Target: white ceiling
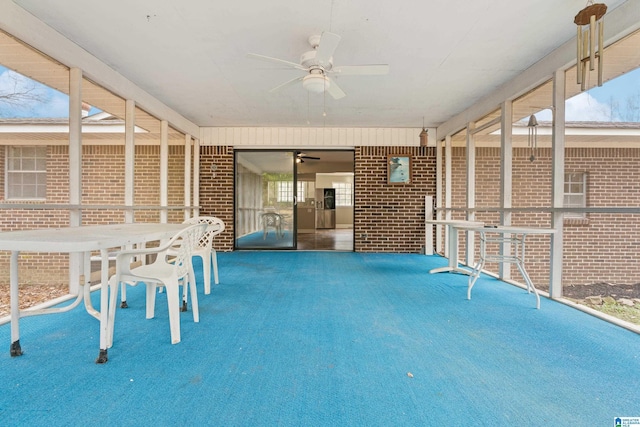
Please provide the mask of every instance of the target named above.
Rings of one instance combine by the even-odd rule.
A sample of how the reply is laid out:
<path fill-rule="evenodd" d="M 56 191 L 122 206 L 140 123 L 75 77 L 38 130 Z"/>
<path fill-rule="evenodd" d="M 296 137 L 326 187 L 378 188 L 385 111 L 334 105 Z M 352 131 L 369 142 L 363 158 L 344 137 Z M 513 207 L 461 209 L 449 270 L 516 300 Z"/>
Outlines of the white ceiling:
<path fill-rule="evenodd" d="M 431 0 L 410 1 L 360 0 L 319 0 L 315 1 L 277 0 L 262 1 L 160 0 L 60 0 L 53 3 L 40 0 L 13 0 L 19 5 L 181 115 L 199 126 L 317 126 L 340 127 L 422 127 L 435 127 L 457 115 L 528 68 L 575 36 L 574 15 L 587 4 L 585 0 Z M 310 49 L 306 38 L 328 30 L 343 37 L 334 54 L 334 65 L 389 64 L 391 72 L 383 76 L 340 76 L 335 79 L 348 96 L 339 100 L 308 93 L 300 86 L 289 87 L 275 94 L 268 90 L 302 73 L 281 66 L 248 58 L 245 54 L 252 52 L 299 63 L 300 54 Z M 626 0 L 608 0 L 609 13 Z"/>

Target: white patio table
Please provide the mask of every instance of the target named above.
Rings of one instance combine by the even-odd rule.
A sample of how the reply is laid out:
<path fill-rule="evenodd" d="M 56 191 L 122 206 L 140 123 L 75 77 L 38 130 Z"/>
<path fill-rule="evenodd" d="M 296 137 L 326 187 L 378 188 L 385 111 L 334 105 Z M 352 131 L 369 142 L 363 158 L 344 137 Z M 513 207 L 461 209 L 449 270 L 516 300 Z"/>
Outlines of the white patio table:
<path fill-rule="evenodd" d="M 530 234 L 552 234 L 556 233 L 556 229 L 526 227 L 512 226 L 485 226 L 481 227 L 465 225 L 456 225 L 455 228 L 467 231 L 478 232 L 480 236 L 480 258 L 476 264 L 470 277 L 469 276 L 467 298 L 471 300 L 471 291 L 479 276 L 486 262 L 509 263 L 516 264 L 526 283 L 528 292 L 533 291 L 536 297 L 536 308 L 540 309 L 540 297 L 525 268 L 525 244 L 526 236 Z M 507 244 L 511 247 L 509 253 L 487 253 L 486 247 L 488 243 L 499 244 Z"/>
<path fill-rule="evenodd" d="M 11 251 L 10 272 L 11 324 L 11 343 L 10 352 L 11 356 L 19 356 L 23 353 L 20 345 L 19 318 L 28 316 L 66 312 L 74 308 L 83 300 L 88 313 L 100 320 L 100 350 L 96 363 L 105 363 L 108 359 L 106 350 L 112 346 L 115 315 L 115 297 L 117 293 L 117 285 L 112 291 L 113 298 L 109 299 L 109 270 L 108 249 L 139 244 L 170 238 L 186 226 L 182 224 L 134 223 L 130 224 L 94 225 L 72 227 L 0 232 L 0 250 Z M 74 303 L 62 308 L 30 309 L 19 310 L 19 294 L 18 261 L 20 251 L 29 252 L 66 253 L 84 253 L 83 267 L 85 282 Z M 90 251 L 101 251 L 101 282 L 100 311 L 95 310 L 90 303 Z"/>
<path fill-rule="evenodd" d="M 436 225 L 446 225 L 448 228 L 448 266 L 444 267 L 435 268 L 429 271 L 433 274 L 444 272 L 452 272 L 470 275 L 472 271 L 459 267 L 458 254 L 458 233 L 457 226 L 482 227 L 483 223 L 482 222 L 463 220 L 425 220 L 425 223 Z"/>

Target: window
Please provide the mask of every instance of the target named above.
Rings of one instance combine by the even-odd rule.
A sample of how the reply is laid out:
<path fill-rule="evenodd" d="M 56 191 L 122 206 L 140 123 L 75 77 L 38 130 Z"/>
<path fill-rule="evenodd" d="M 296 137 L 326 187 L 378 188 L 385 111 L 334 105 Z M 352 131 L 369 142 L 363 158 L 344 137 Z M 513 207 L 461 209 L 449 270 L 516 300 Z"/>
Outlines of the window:
<path fill-rule="evenodd" d="M 6 163 L 6 195 L 7 199 L 46 199 L 46 158 L 47 148 L 42 146 L 25 146 L 23 147 L 8 147 Z"/>
<path fill-rule="evenodd" d="M 293 181 L 275 181 L 277 197 L 277 202 L 293 202 Z M 314 188 L 314 183 L 306 181 L 297 181 L 297 202 L 304 202 L 308 196 L 308 194 L 313 194 Z"/>
<path fill-rule="evenodd" d="M 293 181 L 277 181 L 277 202 L 293 202 Z"/>
<path fill-rule="evenodd" d="M 586 207 L 586 173 L 565 173 L 564 192 L 564 207 L 575 208 L 582 208 Z M 564 217 L 577 218 L 586 218 L 586 213 L 582 212 L 567 212 Z"/>
<path fill-rule="evenodd" d="M 297 181 L 297 202 L 301 203 L 307 201 L 305 200 L 309 197 L 313 198 L 315 190 L 315 183 L 312 181 Z"/>
<path fill-rule="evenodd" d="M 351 183 L 343 182 L 332 182 L 332 187 L 336 190 L 335 195 L 336 206 L 345 206 L 349 207 L 353 205 L 353 186 Z"/>

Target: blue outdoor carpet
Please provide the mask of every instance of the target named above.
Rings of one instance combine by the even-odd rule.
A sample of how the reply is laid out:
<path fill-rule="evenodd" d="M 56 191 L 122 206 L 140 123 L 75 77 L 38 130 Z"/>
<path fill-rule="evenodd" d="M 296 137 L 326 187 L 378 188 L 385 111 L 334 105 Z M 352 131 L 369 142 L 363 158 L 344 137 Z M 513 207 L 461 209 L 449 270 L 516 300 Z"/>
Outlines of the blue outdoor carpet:
<path fill-rule="evenodd" d="M 540 311 L 535 309 L 535 297 L 523 290 L 485 276 L 476 283 L 472 300 L 466 300 L 467 276 L 452 274 L 428 274 L 429 269 L 447 264 L 445 258 L 420 255 L 274 251 L 219 253 L 220 282 L 208 296 L 200 294 L 200 323 L 194 325 L 191 312 L 182 313 L 182 342 L 171 346 L 164 293 L 157 298 L 155 320 L 144 319 L 144 287 L 128 288 L 129 309 L 118 309 L 114 342 L 107 365 L 95 365 L 98 349 L 98 323 L 80 307 L 66 314 L 21 319 L 21 340 L 24 356 L 9 357 L 10 324 L 0 327 L 0 425 L 51 426 L 201 426 L 612 426 L 615 416 L 640 416 L 640 336 L 543 297 Z"/>
<path fill-rule="evenodd" d="M 246 249 L 265 249 L 288 248 L 293 248 L 293 239 L 292 235 L 288 230 L 284 230 L 281 236 L 276 235 L 276 231 L 270 230 L 265 237 L 263 231 L 258 231 L 238 238 L 236 242 L 236 247 Z"/>

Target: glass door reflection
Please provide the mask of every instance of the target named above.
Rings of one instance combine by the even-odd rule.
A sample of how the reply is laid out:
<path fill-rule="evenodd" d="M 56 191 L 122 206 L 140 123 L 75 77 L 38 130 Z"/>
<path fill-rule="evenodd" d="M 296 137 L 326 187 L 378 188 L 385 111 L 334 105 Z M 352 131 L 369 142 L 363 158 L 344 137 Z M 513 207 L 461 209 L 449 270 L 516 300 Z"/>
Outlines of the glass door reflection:
<path fill-rule="evenodd" d="M 295 172 L 295 151 L 278 151 L 242 150 L 235 153 L 235 249 L 296 249 L 295 216 L 296 187 Z"/>

